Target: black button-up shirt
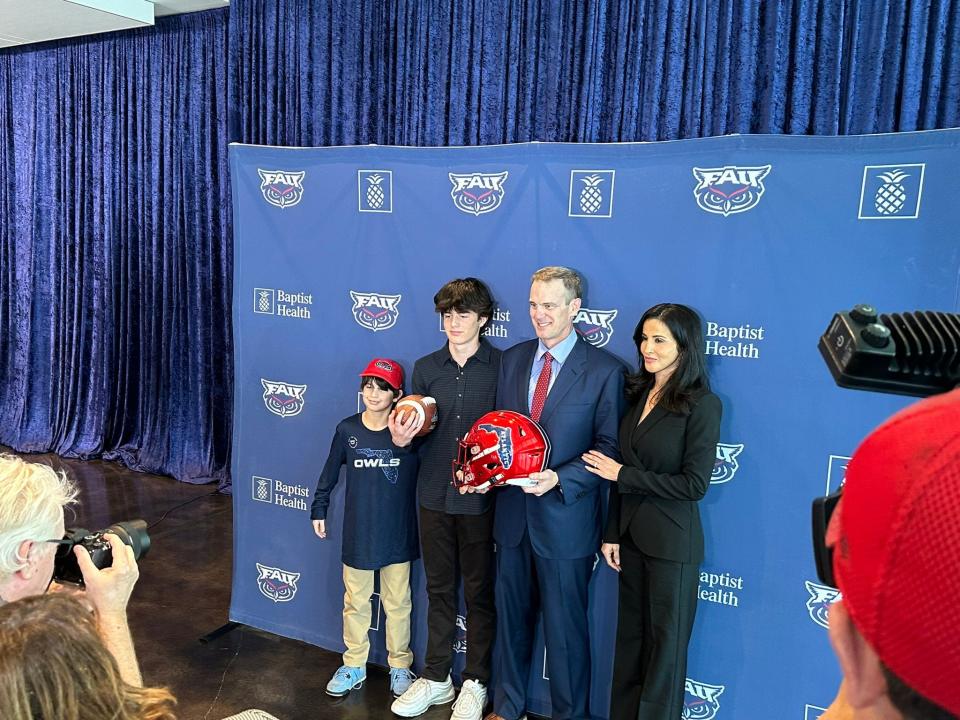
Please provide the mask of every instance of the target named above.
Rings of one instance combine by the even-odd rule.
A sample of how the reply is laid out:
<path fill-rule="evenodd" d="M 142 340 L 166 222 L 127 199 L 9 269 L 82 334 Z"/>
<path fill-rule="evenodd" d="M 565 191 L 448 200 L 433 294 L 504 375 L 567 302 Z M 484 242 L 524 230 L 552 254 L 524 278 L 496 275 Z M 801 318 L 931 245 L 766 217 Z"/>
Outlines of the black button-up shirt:
<path fill-rule="evenodd" d="M 492 502 L 491 493 L 461 495 L 452 484 L 452 464 L 457 455 L 458 443 L 478 418 L 494 409 L 501 351 L 481 337 L 479 349 L 461 368 L 451 355 L 447 343 L 439 350 L 420 359 L 415 363 L 412 380 L 412 393 L 433 396 L 437 404 L 438 423 L 435 429 L 425 437 L 418 449 L 420 457 L 420 469 L 418 479 L 418 493 L 420 505 L 431 510 L 453 514 L 478 515 L 488 510 Z"/>

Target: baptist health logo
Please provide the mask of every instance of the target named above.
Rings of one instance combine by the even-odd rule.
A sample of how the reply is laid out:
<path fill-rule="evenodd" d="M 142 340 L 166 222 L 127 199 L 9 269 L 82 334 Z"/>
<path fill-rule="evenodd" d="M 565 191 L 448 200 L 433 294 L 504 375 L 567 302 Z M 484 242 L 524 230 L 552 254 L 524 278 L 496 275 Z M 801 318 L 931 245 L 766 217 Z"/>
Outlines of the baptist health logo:
<path fill-rule="evenodd" d="M 804 720 L 819 720 L 824 712 L 826 712 L 827 708 L 806 704 L 805 707 Z"/>
<path fill-rule="evenodd" d="M 292 601 L 297 591 L 297 583 L 301 574 L 277 568 L 268 566 L 256 562 L 258 573 L 257 583 L 261 594 L 276 603 Z"/>
<path fill-rule="evenodd" d="M 301 485 L 289 485 L 281 481 L 259 476 L 252 476 L 252 499 L 255 501 L 286 508 L 306 512 L 308 508 L 306 498 L 310 498 L 310 489 Z"/>
<path fill-rule="evenodd" d="M 268 203 L 282 209 L 297 205 L 303 197 L 303 182 L 305 175 L 305 171 L 264 170 L 258 168 L 258 173 L 261 179 L 261 192 Z"/>
<path fill-rule="evenodd" d="M 451 196 L 456 207 L 463 212 L 477 216 L 494 211 L 499 207 L 505 194 L 504 185 L 508 177 L 508 170 L 498 173 L 468 173 L 464 174 L 448 173 L 449 179 L 453 186 Z"/>
<path fill-rule="evenodd" d="M 772 165 L 750 167 L 726 166 L 715 168 L 692 168 L 693 175 L 698 182 L 693 192 L 699 207 L 707 212 L 726 216 L 747 211 L 757 206 L 765 191 L 763 180 L 771 171 Z"/>
<path fill-rule="evenodd" d="M 359 212 L 384 213 L 392 213 L 392 171 L 386 170 L 358 170 L 358 192 Z"/>
<path fill-rule="evenodd" d="M 716 447 L 716 454 L 715 461 L 711 476 L 710 484 L 722 484 L 728 482 L 734 478 L 739 466 L 738 457 L 742 452 L 745 446 L 744 444 L 718 443 Z"/>
<path fill-rule="evenodd" d="M 568 211 L 568 217 L 595 218 L 611 218 L 613 210 L 613 197 L 615 174 L 615 170 L 571 170 Z"/>
<path fill-rule="evenodd" d="M 308 385 L 299 385 L 278 381 L 274 381 L 261 378 L 261 382 L 263 389 L 263 399 L 266 407 L 271 413 L 284 418 L 298 415 L 302 410 L 305 404 L 304 396 Z"/>
<path fill-rule="evenodd" d="M 311 319 L 312 293 L 289 292 L 282 289 L 262 288 L 254 288 L 254 314 L 262 314 L 275 315 L 281 317 L 299 319 Z"/>
<path fill-rule="evenodd" d="M 865 220 L 917 219 L 919 215 L 925 168 L 925 163 L 914 164 L 865 166 L 863 174 L 858 219 Z"/>
<path fill-rule="evenodd" d="M 808 580 L 804 582 L 809 596 L 805 605 L 812 621 L 824 628 L 829 627 L 828 618 L 830 605 L 843 597 L 840 591 L 836 588 L 819 584 Z"/>
<path fill-rule="evenodd" d="M 713 685 L 686 678 L 684 685 L 684 704 L 681 716 L 682 720 L 711 720 L 716 717 L 720 707 L 719 698 L 725 690 L 725 685 Z"/>
<path fill-rule="evenodd" d="M 739 607 L 740 598 L 738 593 L 744 591 L 744 581 L 742 576 L 738 576 L 726 571 L 716 572 L 701 570 L 699 575 L 698 596 L 700 600 L 730 607 Z"/>
<path fill-rule="evenodd" d="M 753 327 L 749 324 L 737 326 L 727 326 L 707 321 L 705 354 L 726 357 L 744 359 L 760 359 L 760 344 L 764 339 L 764 327 Z"/>
<path fill-rule="evenodd" d="M 353 302 L 352 312 L 355 320 L 362 327 L 375 332 L 388 329 L 394 326 L 399 316 L 398 306 L 402 298 L 402 294 L 390 295 L 375 293 L 366 293 L 349 290 L 350 296 Z"/>
<path fill-rule="evenodd" d="M 576 331 L 590 344 L 598 348 L 606 345 L 614 333 L 613 322 L 618 313 L 618 309 L 602 310 L 596 310 L 588 308 L 581 308 L 573 320 Z"/>

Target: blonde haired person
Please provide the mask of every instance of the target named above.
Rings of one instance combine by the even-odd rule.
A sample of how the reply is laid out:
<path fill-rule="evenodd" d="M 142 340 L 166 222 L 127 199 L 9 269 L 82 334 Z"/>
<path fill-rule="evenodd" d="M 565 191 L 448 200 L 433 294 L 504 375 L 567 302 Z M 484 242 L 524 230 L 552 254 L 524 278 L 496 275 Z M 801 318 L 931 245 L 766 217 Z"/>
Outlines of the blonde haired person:
<path fill-rule="evenodd" d="M 72 483 L 62 474 L 43 464 L 28 462 L 11 455 L 0 455 L 0 605 L 44 593 L 51 583 L 58 540 L 64 537 L 64 508 L 74 502 L 77 492 Z M 139 573 L 132 549 L 112 534 L 106 534 L 112 548 L 113 562 L 110 568 L 97 569 L 85 548 L 74 548 L 86 589 L 84 596 L 96 611 L 100 637 L 117 661 L 125 682 L 139 686 L 142 682 L 126 617 L 126 609 Z"/>
<path fill-rule="evenodd" d="M 7 720 L 176 720 L 172 709 L 176 701 L 168 690 L 160 688 L 143 688 L 126 682 L 121 674 L 119 664 L 100 638 L 95 613 L 81 599 L 61 593 L 28 597 L 0 607 L 0 713 Z"/>

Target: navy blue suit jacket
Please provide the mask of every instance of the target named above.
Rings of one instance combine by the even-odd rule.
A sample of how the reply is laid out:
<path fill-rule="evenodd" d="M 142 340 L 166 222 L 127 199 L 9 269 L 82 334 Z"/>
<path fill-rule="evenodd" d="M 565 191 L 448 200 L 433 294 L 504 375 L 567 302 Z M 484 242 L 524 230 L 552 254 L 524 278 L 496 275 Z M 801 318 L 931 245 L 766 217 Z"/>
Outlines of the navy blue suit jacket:
<path fill-rule="evenodd" d="M 581 558 L 595 553 L 600 548 L 601 528 L 600 489 L 609 482 L 587 471 L 580 455 L 587 450 L 596 449 L 619 461 L 618 426 L 625 407 L 623 388 L 625 367 L 618 359 L 578 338 L 549 391 L 539 422 L 552 443 L 548 467 L 559 475 L 559 485 L 541 497 L 524 493 L 520 488 L 509 486 L 497 490 L 494 538 L 500 546 L 515 547 L 520 543 L 526 528 L 534 551 L 540 556 L 552 559 Z M 496 407 L 529 415 L 529 383 L 538 341 L 530 340 L 519 344 L 502 353 Z"/>

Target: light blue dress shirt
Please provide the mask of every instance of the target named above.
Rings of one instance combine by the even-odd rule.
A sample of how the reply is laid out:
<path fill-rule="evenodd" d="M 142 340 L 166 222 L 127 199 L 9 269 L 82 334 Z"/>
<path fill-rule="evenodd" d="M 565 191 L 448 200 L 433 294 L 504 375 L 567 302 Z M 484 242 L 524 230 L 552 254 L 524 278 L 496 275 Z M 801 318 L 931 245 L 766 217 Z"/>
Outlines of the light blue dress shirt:
<path fill-rule="evenodd" d="M 540 339 L 529 379 L 528 390 L 528 409 L 532 406 L 533 398 L 537 382 L 544 363 L 543 356 L 549 350 L 552 357 L 550 382 L 548 388 L 548 395 L 566 360 L 577 342 L 578 336 L 576 330 L 571 330 L 570 334 L 562 341 L 552 348 L 547 348 Z"/>

